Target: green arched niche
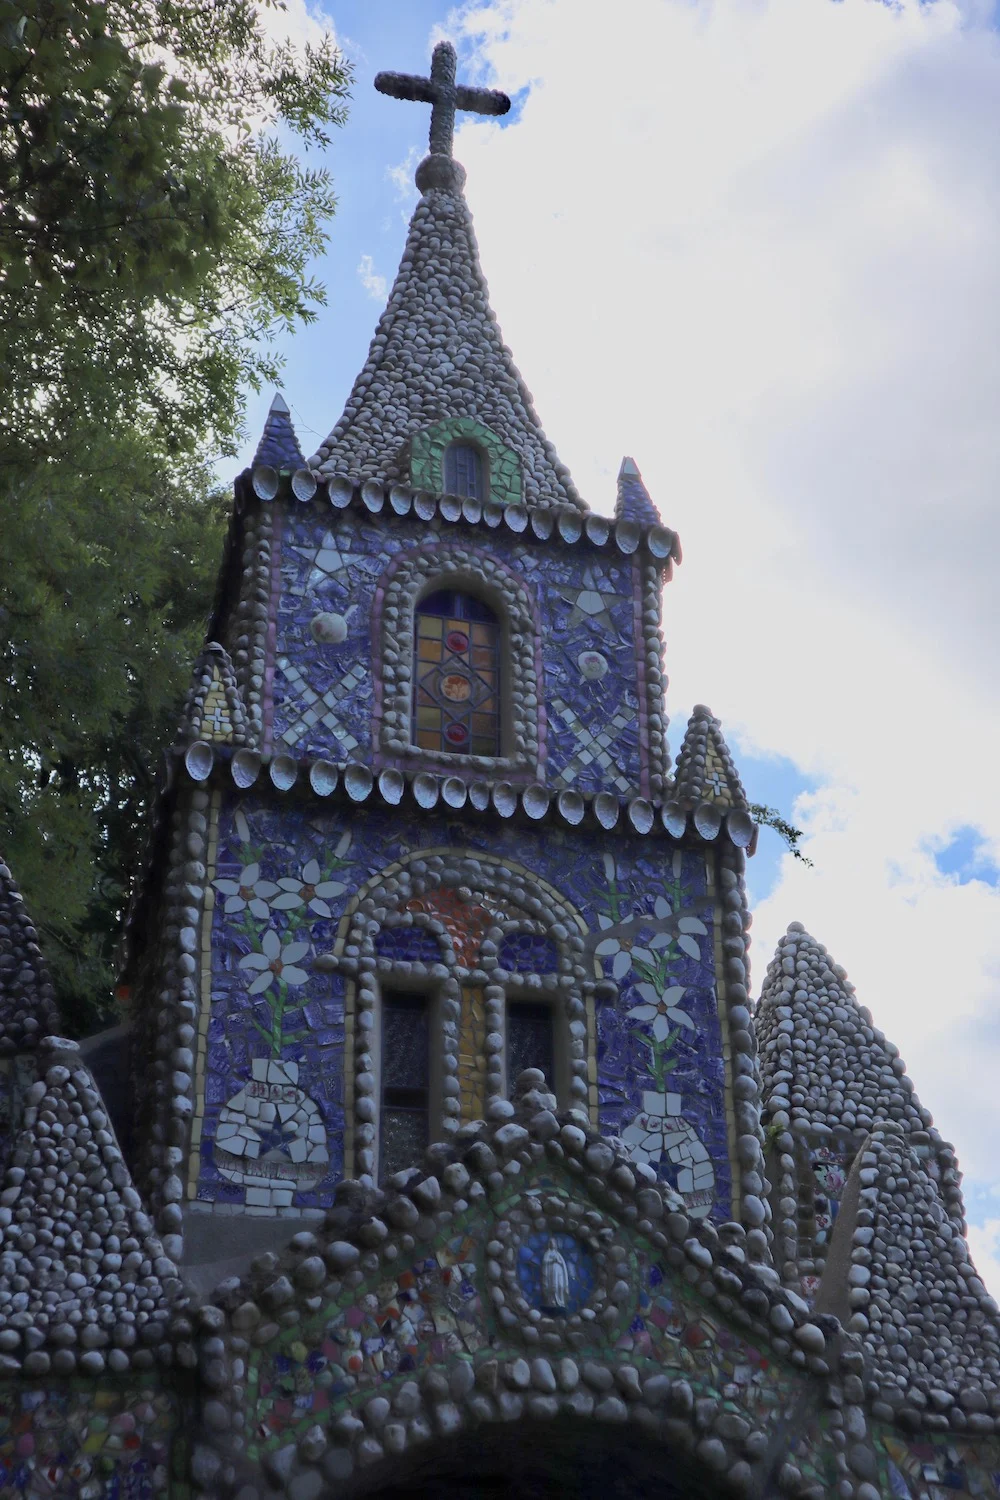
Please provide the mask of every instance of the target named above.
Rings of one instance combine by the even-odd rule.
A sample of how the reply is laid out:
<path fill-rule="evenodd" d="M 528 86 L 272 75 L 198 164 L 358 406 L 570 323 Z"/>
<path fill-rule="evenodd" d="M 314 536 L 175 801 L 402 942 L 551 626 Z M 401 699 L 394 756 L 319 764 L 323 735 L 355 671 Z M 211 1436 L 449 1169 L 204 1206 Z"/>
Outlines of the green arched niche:
<path fill-rule="evenodd" d="M 454 418 L 433 425 L 414 434 L 411 440 L 411 482 L 414 487 L 438 493 L 444 490 L 444 454 L 450 443 L 466 440 L 477 445 L 485 457 L 488 470 L 488 498 L 502 504 L 520 503 L 522 496 L 521 466 L 517 455 L 509 448 L 486 426 L 471 418 Z"/>

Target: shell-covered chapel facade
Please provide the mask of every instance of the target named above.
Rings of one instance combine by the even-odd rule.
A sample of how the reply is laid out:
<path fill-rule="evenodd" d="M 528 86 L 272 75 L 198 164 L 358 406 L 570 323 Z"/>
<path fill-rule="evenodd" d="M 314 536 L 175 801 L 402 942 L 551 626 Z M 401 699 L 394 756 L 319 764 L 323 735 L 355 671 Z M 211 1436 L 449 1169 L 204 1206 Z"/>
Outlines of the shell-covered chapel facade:
<path fill-rule="evenodd" d="M 751 1001 L 744 868 L 756 831 L 718 720 L 699 706 L 670 758 L 661 606 L 681 545 L 626 457 L 611 516 L 590 510 L 546 437 L 490 307 L 444 107 L 503 112 L 503 97 L 455 85 L 453 52 L 441 44 L 429 80 L 380 74 L 382 91 L 434 103 L 431 146 L 398 276 L 341 419 L 315 455 L 303 456 L 284 400 L 276 396 L 253 464 L 239 478 L 213 615 L 160 789 L 145 878 L 126 931 L 127 1024 L 78 1045 L 63 1038 L 41 950 L 9 870 L 0 872 L 0 1496 L 289 1498 L 466 1491 L 923 1500 L 1000 1494 L 1000 1316 L 968 1257 L 957 1160 L 838 963 L 793 922 Z"/>

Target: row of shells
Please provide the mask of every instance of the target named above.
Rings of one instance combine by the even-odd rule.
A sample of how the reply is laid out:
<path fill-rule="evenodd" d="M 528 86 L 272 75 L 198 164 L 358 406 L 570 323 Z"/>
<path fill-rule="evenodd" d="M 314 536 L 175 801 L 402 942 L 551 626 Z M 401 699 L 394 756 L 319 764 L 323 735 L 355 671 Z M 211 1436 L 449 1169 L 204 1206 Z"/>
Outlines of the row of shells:
<path fill-rule="evenodd" d="M 517 534 L 530 529 L 538 539 L 547 540 L 556 529 L 564 542 L 575 543 L 585 535 L 594 546 L 604 547 L 612 538 L 623 554 L 635 553 L 643 540 L 652 556 L 664 562 L 682 560 L 678 534 L 660 524 L 648 527 L 626 518 L 615 522 L 603 515 L 593 514 L 584 517 L 575 507 L 530 509 L 521 504 L 504 504 L 449 495 L 441 496 L 395 484 L 388 487 L 371 478 L 357 486 L 348 476 L 335 476 L 323 485 L 309 469 L 301 468 L 291 476 L 292 495 L 303 504 L 311 501 L 322 488 L 334 509 L 346 509 L 356 499 L 372 514 L 382 513 L 387 501 L 390 510 L 401 517 L 411 513 L 428 522 L 438 515 L 450 522 L 484 523 L 493 528 L 504 525 Z M 251 483 L 255 494 L 266 503 L 278 498 L 282 476 L 271 466 L 259 466 L 252 472 Z"/>
<path fill-rule="evenodd" d="M 351 801 L 362 804 L 376 791 L 387 805 L 399 805 L 409 784 L 414 801 L 423 809 L 433 809 L 439 802 L 456 811 L 468 805 L 481 812 L 491 805 L 501 817 L 512 817 L 519 807 L 534 821 L 542 820 L 554 807 L 564 822 L 574 827 L 583 822 L 589 806 L 597 823 L 606 831 L 617 827 L 624 812 L 628 825 L 639 834 L 651 833 L 659 820 L 670 835 L 679 838 L 687 831 L 689 813 L 674 800 L 659 807 L 640 795 L 624 804 L 610 792 L 600 792 L 590 797 L 571 789 L 555 794 L 537 782 L 520 789 L 507 782 L 466 781 L 456 775 L 440 777 L 424 771 L 408 776 L 396 768 L 384 769 L 378 776 L 366 766 L 351 762 L 343 769 L 321 758 L 308 765 L 308 782 L 315 795 L 330 796 L 340 783 Z M 244 790 L 255 784 L 266 762 L 269 779 L 278 791 L 290 791 L 305 768 L 293 757 L 282 753 L 267 760 L 257 751 L 241 749 L 232 756 L 229 769 L 235 785 Z M 742 808 L 723 809 L 707 801 L 693 809 L 692 820 L 696 830 L 705 840 L 714 840 L 724 827 L 736 847 L 749 847 L 756 829 L 748 812 Z M 183 760 L 191 780 L 202 783 L 211 775 L 217 756 L 212 744 L 199 740 L 188 747 Z"/>

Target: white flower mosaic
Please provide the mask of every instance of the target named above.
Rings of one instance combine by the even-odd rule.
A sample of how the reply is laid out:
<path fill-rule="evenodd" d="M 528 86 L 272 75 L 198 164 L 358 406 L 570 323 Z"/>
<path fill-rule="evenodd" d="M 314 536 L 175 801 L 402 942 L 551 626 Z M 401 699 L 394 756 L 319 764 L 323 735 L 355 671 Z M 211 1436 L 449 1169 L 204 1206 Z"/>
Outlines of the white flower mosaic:
<path fill-rule="evenodd" d="M 264 993 L 277 979 L 291 986 L 305 985 L 310 975 L 296 965 L 308 953 L 310 945 L 308 941 L 298 941 L 282 946 L 279 936 L 273 929 L 267 929 L 261 940 L 261 951 L 249 953 L 240 959 L 239 968 L 259 971 L 248 990 L 249 996 Z"/>

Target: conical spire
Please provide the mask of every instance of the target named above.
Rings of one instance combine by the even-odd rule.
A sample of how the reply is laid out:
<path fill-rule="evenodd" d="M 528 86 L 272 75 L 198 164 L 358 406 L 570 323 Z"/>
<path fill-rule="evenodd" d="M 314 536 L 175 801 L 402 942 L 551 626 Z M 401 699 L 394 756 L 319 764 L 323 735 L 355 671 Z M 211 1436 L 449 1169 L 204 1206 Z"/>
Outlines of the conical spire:
<path fill-rule="evenodd" d="M 0 861 L 0 1055 L 35 1050 L 42 1039 L 57 1031 L 59 1025 L 52 984 L 38 944 L 37 934 L 9 869 Z"/>
<path fill-rule="evenodd" d="M 676 761 L 674 798 L 682 808 L 689 810 L 707 802 L 722 808 L 747 808 L 747 799 L 734 762 L 722 734 L 720 722 L 705 705 L 695 705 Z"/>
<path fill-rule="evenodd" d="M 622 461 L 618 477 L 615 519 L 634 521 L 642 525 L 662 525 L 660 515 L 644 484 L 639 470 L 633 458 L 626 456 Z"/>
<path fill-rule="evenodd" d="M 305 464 L 291 419 L 289 407 L 280 393 L 275 393 L 253 461 L 252 468 L 265 465 L 281 470 L 297 469 Z"/>
<path fill-rule="evenodd" d="M 567 471 L 546 436 L 490 306 L 470 214 L 462 192 L 465 173 L 447 152 L 433 150 L 417 170 L 417 184 L 423 193 L 414 213 L 396 280 L 367 356 L 341 418 L 309 464 L 327 474 L 340 473 L 406 482 L 410 477 L 409 446 L 414 436 L 440 423 L 463 419 L 481 424 L 515 455 L 521 469 L 524 502 L 539 508 L 568 504 L 586 510 Z M 382 91 L 438 103 L 432 80 L 399 80 L 399 75 L 378 75 L 392 84 Z M 458 107 L 479 107 L 462 101 L 480 92 L 458 88 Z"/>

